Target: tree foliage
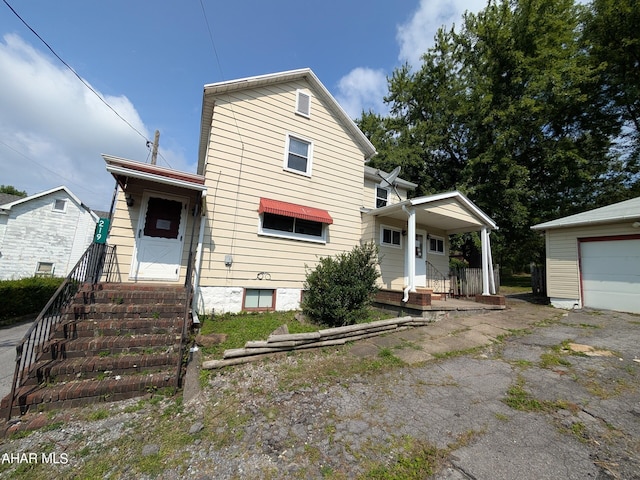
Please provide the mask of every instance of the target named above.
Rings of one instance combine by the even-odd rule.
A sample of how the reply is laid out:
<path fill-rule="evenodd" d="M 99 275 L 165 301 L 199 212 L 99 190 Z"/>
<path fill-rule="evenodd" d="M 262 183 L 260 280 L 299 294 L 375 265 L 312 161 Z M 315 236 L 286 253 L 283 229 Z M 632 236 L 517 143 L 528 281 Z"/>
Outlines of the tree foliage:
<path fill-rule="evenodd" d="M 24 197 L 28 196 L 26 191 L 21 191 L 17 190 L 14 186 L 10 185 L 0 185 L 0 193 L 15 195 L 20 197 Z"/>
<path fill-rule="evenodd" d="M 544 249 L 541 237 L 530 230 L 531 225 L 596 206 L 615 192 L 618 199 L 629 198 L 638 182 L 636 165 L 629 154 L 623 159 L 615 147 L 624 132 L 624 124 L 633 124 L 637 107 L 638 80 L 622 92 L 618 90 L 615 103 L 606 93 L 629 82 L 630 56 L 629 49 L 620 49 L 620 75 L 608 74 L 603 61 L 595 61 L 592 55 L 600 51 L 605 55 L 606 47 L 596 47 L 598 21 L 607 25 L 605 5 L 618 5 L 614 0 L 596 0 L 591 8 L 575 4 L 573 0 L 490 0 L 485 9 L 476 14 L 466 13 L 460 30 L 440 28 L 434 46 L 423 55 L 421 66 L 414 70 L 408 64 L 398 68 L 389 79 L 389 117 L 383 118 L 371 113 L 363 115 L 360 124 L 381 154 L 371 164 L 389 169 L 398 164 L 403 166 L 403 176 L 418 184 L 418 195 L 458 189 L 467 195 L 496 221 L 500 228 L 494 239 L 495 259 L 500 263 L 517 269 L 542 256 Z M 625 29 L 623 44 L 637 47 L 637 29 Z M 624 0 L 625 8 L 638 9 L 634 0 Z M 635 75 L 640 70 L 636 59 Z"/>
<path fill-rule="evenodd" d="M 377 268 L 378 254 L 376 244 L 368 243 L 362 246 L 356 246 L 349 252 L 341 253 L 334 257 L 322 257 L 314 270 L 308 272 L 305 284 L 305 292 L 302 304 L 302 311 L 311 318 L 331 326 L 339 326 L 353 324 L 358 320 L 365 317 L 372 300 L 372 295 L 377 291 L 376 282 L 379 276 Z"/>

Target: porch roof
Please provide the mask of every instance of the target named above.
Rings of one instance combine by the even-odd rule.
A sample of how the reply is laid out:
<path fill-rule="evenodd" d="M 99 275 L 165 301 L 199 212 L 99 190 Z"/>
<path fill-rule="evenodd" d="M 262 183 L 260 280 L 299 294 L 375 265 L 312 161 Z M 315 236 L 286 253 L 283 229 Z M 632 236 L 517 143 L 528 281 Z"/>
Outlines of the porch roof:
<path fill-rule="evenodd" d="M 183 172 L 154 165 L 139 162 L 103 154 L 103 157 L 106 163 L 106 170 L 111 173 L 118 183 L 123 189 L 127 178 L 135 178 L 196 191 L 205 191 L 206 189 L 204 176 L 186 172 Z"/>
<path fill-rule="evenodd" d="M 397 203 L 374 209 L 364 212 L 374 216 L 392 218 L 399 220 L 407 220 L 407 214 L 402 208 L 414 208 L 416 217 L 416 223 L 437 228 L 445 231 L 449 234 L 477 231 L 485 227 L 491 230 L 495 230 L 499 228 L 492 219 L 465 196 L 457 191 L 413 198 Z"/>

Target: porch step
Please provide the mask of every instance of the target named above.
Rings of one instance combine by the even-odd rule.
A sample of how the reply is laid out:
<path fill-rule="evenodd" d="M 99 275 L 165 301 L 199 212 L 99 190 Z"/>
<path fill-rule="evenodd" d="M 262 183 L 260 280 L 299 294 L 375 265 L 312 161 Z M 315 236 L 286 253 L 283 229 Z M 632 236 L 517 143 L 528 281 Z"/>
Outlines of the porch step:
<path fill-rule="evenodd" d="M 157 373 L 123 376 L 118 379 L 114 377 L 101 380 L 94 379 L 73 381 L 51 385 L 27 385 L 19 388 L 17 394 L 17 401 L 12 410 L 12 415 L 19 415 L 36 408 L 44 410 L 55 408 L 63 408 L 76 407 L 98 402 L 122 400 L 153 392 L 158 389 L 174 387 L 176 382 L 175 377 L 175 372 L 166 371 Z M 0 405 L 0 409 L 6 414 L 9 404 L 8 397 L 4 397 Z"/>
<path fill-rule="evenodd" d="M 16 401 L 20 406 L 13 408 L 12 413 L 21 414 L 37 405 L 41 408 L 58 408 L 108 400 L 117 400 L 143 395 L 154 389 L 166 387 L 176 387 L 178 363 L 182 357 L 182 331 L 188 302 L 184 286 L 140 284 L 100 284 L 81 286 L 48 341 L 36 349 L 37 360 L 23 376 L 25 380 L 17 389 Z M 3 410 L 9 407 L 9 397 L 2 400 Z"/>
<path fill-rule="evenodd" d="M 61 324 L 54 334 L 54 338 L 63 339 L 72 339 L 82 337 L 92 337 L 126 335 L 155 334 L 176 334 L 182 331 L 182 317 L 164 318 L 113 319 L 109 318 L 93 318 L 82 321 L 68 321 Z"/>
<path fill-rule="evenodd" d="M 142 353 L 149 349 L 157 349 L 158 346 L 168 350 L 173 350 L 175 346 L 180 344 L 180 335 L 172 334 L 142 334 L 144 335 L 129 336 L 125 335 L 93 337 L 84 337 L 72 340 L 54 340 L 49 343 L 49 347 L 52 360 L 70 358 L 98 356 L 105 356 L 138 352 Z"/>
<path fill-rule="evenodd" d="M 143 373 L 152 373 L 176 368 L 179 354 L 175 352 L 161 353 L 139 355 L 126 355 L 107 357 L 81 357 L 68 359 L 60 361 L 46 360 L 38 362 L 29 375 L 26 385 L 36 385 L 43 382 L 49 384 L 56 382 L 65 382 L 83 379 L 105 377 L 114 377 L 118 375 L 126 375 Z"/>

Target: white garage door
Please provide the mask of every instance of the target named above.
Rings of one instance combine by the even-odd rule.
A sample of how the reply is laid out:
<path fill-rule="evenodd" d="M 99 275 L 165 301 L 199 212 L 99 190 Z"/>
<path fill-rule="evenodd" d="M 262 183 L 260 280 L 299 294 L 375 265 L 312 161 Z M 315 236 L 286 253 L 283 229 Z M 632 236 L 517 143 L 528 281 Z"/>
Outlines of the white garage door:
<path fill-rule="evenodd" d="M 587 241 L 580 243 L 582 287 L 584 307 L 640 313 L 640 239 L 625 240 Z"/>

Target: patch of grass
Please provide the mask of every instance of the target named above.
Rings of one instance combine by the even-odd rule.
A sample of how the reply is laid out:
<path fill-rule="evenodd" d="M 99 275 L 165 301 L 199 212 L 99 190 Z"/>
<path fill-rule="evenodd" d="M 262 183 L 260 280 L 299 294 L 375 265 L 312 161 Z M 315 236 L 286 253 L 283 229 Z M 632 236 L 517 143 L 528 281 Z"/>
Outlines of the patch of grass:
<path fill-rule="evenodd" d="M 483 350 L 486 346 L 479 346 L 477 347 L 472 347 L 467 349 L 459 350 L 454 350 L 446 352 L 438 353 L 434 353 L 433 356 L 434 358 L 442 360 L 461 356 L 468 355 L 472 355 L 477 353 Z"/>
<path fill-rule="evenodd" d="M 98 409 L 91 412 L 87 415 L 87 420 L 91 421 L 95 421 L 104 419 L 109 417 L 110 413 L 107 409 L 103 408 Z"/>
<path fill-rule="evenodd" d="M 500 293 L 503 294 L 524 293 L 528 293 L 532 292 L 531 279 L 531 274 L 514 274 L 512 275 L 502 275 L 500 279 Z"/>
<path fill-rule="evenodd" d="M 604 328 L 600 325 L 595 325 L 583 323 L 581 323 L 578 325 L 582 328 L 597 329 Z"/>
<path fill-rule="evenodd" d="M 573 365 L 568 360 L 561 355 L 556 353 L 543 353 L 540 358 L 541 358 L 539 364 L 541 368 L 548 368 L 558 366 L 568 366 L 566 367 Z"/>
<path fill-rule="evenodd" d="M 224 350 L 243 347 L 247 341 L 258 340 L 266 340 L 271 333 L 285 323 L 290 333 L 303 333 L 316 331 L 321 327 L 317 325 L 302 323 L 295 319 L 295 312 L 265 312 L 259 313 L 226 314 L 212 317 L 205 317 L 202 323 L 201 334 L 206 335 L 214 333 L 226 334 L 227 338 L 223 343 L 201 349 L 205 356 L 221 357 Z"/>
<path fill-rule="evenodd" d="M 221 357 L 224 350 L 244 347 L 247 341 L 266 340 L 273 331 L 285 324 L 290 334 L 314 332 L 326 327 L 318 324 L 297 321 L 295 310 L 286 312 L 269 312 L 230 314 L 226 314 L 210 317 L 203 317 L 200 334 L 205 335 L 214 333 L 227 335 L 226 340 L 219 344 L 202 348 L 203 355 L 207 357 Z M 381 310 L 370 308 L 365 318 L 359 319 L 358 323 L 367 323 L 395 317 Z"/>
<path fill-rule="evenodd" d="M 548 412 L 567 408 L 567 403 L 560 401 L 553 402 L 544 400 L 539 400 L 531 396 L 524 388 L 524 380 L 520 377 L 516 383 L 507 389 L 507 396 L 502 401 L 507 405 L 516 410 L 530 412 Z"/>
<path fill-rule="evenodd" d="M 439 449 L 433 445 L 415 440 L 410 440 L 405 448 L 405 452 L 397 457 L 391 465 L 379 465 L 371 467 L 365 474 L 360 476 L 359 479 L 376 480 L 390 480 L 421 479 L 426 478 L 434 474 L 439 466 L 444 462 L 447 455 L 447 450 L 443 449 Z"/>

